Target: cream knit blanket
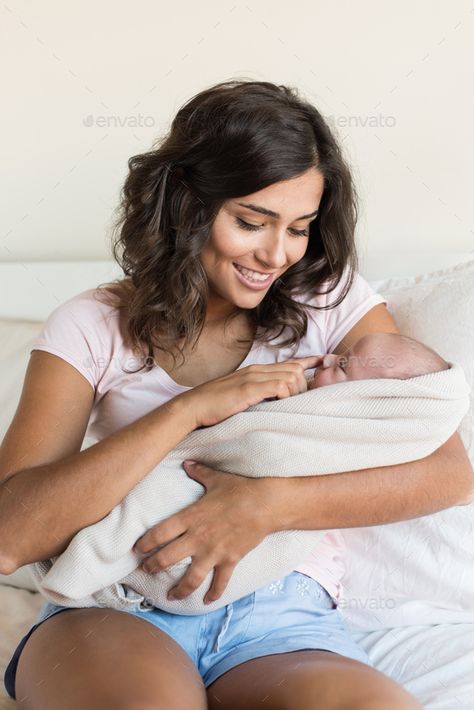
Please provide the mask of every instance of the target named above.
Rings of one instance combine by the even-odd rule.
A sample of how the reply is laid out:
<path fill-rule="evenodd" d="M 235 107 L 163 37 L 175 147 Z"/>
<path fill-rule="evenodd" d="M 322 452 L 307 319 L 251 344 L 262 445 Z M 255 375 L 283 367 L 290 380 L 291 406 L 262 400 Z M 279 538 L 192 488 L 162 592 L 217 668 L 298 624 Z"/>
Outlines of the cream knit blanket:
<path fill-rule="evenodd" d="M 107 516 L 78 532 L 63 553 L 51 559 L 28 565 L 39 590 L 47 599 L 63 606 L 80 607 L 89 606 L 148 610 L 154 606 L 170 612 L 187 615 L 207 613 L 224 606 L 289 573 L 307 557 L 326 531 L 288 530 L 271 533 L 238 562 L 222 597 L 206 606 L 202 599 L 212 583 L 213 569 L 190 597 L 169 602 L 165 595 L 183 576 L 191 560 L 190 556 L 154 575 L 137 568 L 143 556 L 132 551 L 133 545 L 148 529 L 194 502 L 204 494 L 202 485 L 188 477 L 182 466 L 183 459 L 191 458 L 217 469 L 250 477 L 278 476 L 283 477 L 328 474 L 410 462 L 427 456 L 440 446 L 455 432 L 468 409 L 470 388 L 460 364 L 451 362 L 448 370 L 406 379 L 371 379 L 339 383 L 312 390 L 280 400 L 264 401 L 213 426 L 193 431 L 141 480 Z"/>

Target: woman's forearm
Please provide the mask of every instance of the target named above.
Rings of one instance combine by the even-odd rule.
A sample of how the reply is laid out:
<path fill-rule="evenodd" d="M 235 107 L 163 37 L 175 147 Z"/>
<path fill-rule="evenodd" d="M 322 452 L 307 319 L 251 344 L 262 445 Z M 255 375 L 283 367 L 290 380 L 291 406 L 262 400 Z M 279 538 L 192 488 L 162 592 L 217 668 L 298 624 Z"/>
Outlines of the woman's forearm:
<path fill-rule="evenodd" d="M 266 478 L 267 488 L 264 507 L 267 513 L 269 527 L 272 531 L 283 530 L 309 530 L 358 527 L 384 524 L 427 515 L 452 506 L 466 504 L 472 501 L 473 471 L 459 435 L 455 433 L 445 444 L 430 455 L 422 459 L 402 464 L 326 475 L 283 478 Z"/>
<path fill-rule="evenodd" d="M 79 530 L 103 518 L 195 427 L 191 412 L 178 396 L 83 451 L 54 463 L 21 470 L 6 480 L 0 487 L 0 559 L 7 575 L 18 566 L 59 555 Z"/>

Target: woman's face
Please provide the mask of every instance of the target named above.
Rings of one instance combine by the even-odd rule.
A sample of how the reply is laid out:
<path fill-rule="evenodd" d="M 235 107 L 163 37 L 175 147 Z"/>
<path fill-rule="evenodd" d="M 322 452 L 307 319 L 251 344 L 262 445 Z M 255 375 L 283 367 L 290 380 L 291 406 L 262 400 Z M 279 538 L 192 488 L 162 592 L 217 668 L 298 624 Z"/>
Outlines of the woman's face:
<path fill-rule="evenodd" d="M 218 320 L 239 309 L 252 309 L 261 302 L 273 282 L 305 255 L 309 239 L 309 225 L 316 217 L 324 187 L 323 175 L 312 167 L 300 176 L 271 185 L 255 193 L 226 201 L 220 210 L 213 224 L 209 241 L 200 254 L 200 261 L 207 274 L 210 290 L 206 319 Z M 256 273 L 246 274 L 255 279 L 262 274 L 269 275 L 265 281 L 249 281 L 240 271 L 242 267 Z"/>

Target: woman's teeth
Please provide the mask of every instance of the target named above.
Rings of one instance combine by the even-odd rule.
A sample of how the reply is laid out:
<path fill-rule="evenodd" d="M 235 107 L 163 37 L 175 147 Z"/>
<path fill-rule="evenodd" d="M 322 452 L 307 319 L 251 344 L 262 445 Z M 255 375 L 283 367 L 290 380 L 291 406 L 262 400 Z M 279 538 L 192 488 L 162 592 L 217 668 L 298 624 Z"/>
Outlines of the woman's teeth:
<path fill-rule="evenodd" d="M 267 280 L 270 274 L 261 274 L 257 272 L 252 271 L 241 266 L 237 264 L 234 264 L 237 270 L 244 274 L 249 280 L 256 281 L 263 281 Z"/>

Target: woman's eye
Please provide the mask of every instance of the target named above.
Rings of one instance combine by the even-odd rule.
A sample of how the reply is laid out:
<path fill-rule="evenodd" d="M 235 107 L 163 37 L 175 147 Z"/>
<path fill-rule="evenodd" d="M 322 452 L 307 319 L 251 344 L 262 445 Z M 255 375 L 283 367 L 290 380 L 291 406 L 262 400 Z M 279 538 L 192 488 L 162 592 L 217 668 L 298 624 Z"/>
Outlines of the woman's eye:
<path fill-rule="evenodd" d="M 256 225 L 250 224 L 243 220 L 237 217 L 235 220 L 238 226 L 246 230 L 251 231 L 255 231 L 261 229 L 263 225 Z M 296 236 L 309 236 L 309 230 L 302 230 L 290 229 Z"/>
<path fill-rule="evenodd" d="M 261 228 L 261 225 L 252 225 L 237 217 L 236 220 L 237 225 L 243 228 L 244 229 L 252 231 L 257 230 Z"/>
<path fill-rule="evenodd" d="M 305 236 L 305 237 L 309 236 L 309 231 L 307 230 L 299 230 L 293 229 L 289 231 L 292 231 L 295 235 L 300 236 Z"/>

